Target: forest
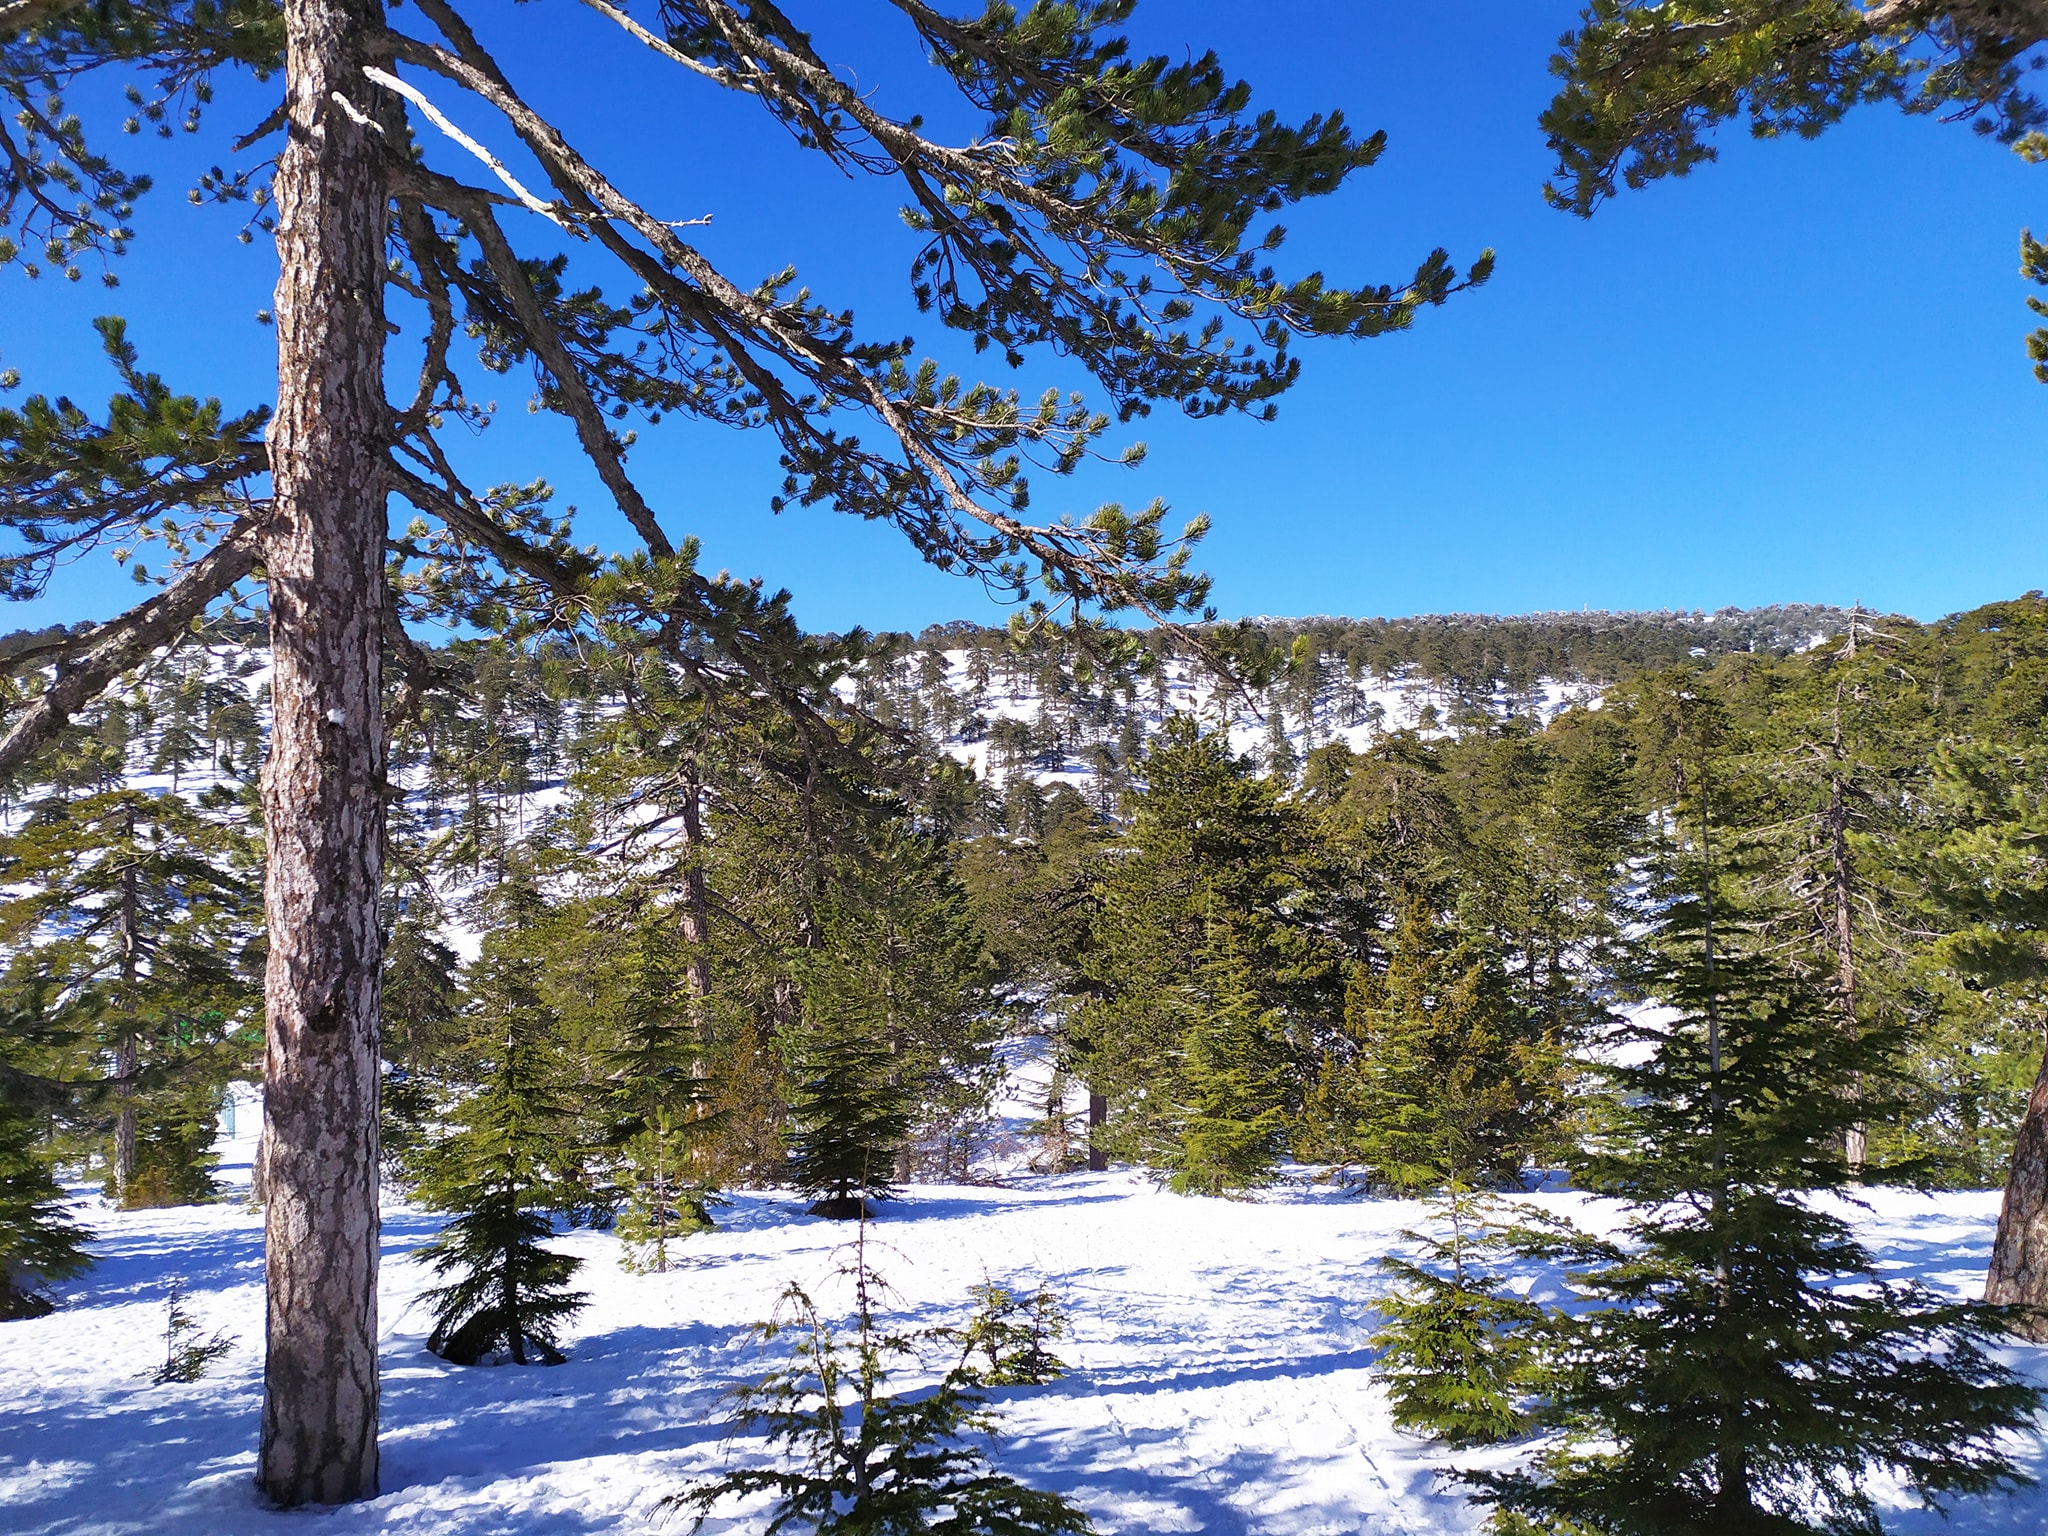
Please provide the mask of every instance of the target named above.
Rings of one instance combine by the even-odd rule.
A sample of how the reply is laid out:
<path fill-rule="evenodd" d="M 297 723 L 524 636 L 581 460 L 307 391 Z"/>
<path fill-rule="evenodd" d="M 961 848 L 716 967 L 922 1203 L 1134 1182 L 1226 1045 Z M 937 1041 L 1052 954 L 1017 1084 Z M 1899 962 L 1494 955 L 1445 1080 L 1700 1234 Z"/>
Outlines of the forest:
<path fill-rule="evenodd" d="M 1382 1342 L 1399 1424 L 1461 1445 L 1517 1436 L 1570 1395 L 1556 1321 L 1486 1284 L 1488 1254 L 1597 1252 L 1591 1237 L 1523 1227 L 1512 1196 L 1562 1169 L 1583 1187 L 1643 1202 L 1710 1198 L 1694 1224 L 1647 1216 L 1666 1286 L 1700 1263 L 1699 1242 L 1848 1276 L 1872 1263 L 1786 1192 L 1861 1184 L 1974 1190 L 2003 1184 L 2043 1054 L 2048 884 L 2036 854 L 2048 797 L 2048 601 L 2033 593 L 1931 624 L 1836 609 L 1717 616 L 1709 649 L 1694 615 L 1530 621 L 1235 626 L 1198 651 L 1170 631 L 1135 631 L 1087 655 L 1032 633 L 940 625 L 920 636 L 833 636 L 824 732 L 704 694 L 658 658 L 547 641 L 458 640 L 437 658 L 456 681 L 394 728 L 385 901 L 381 1158 L 393 1196 L 445 1215 L 432 1349 L 454 1362 L 557 1361 L 579 1298 L 553 1232 L 609 1231 L 629 1270 L 666 1274 L 741 1190 L 794 1189 L 814 1215 L 864 1225 L 917 1189 L 1118 1166 L 1144 1170 L 1178 1195 L 1250 1198 L 1286 1179 L 1434 1205 L 1454 1235 L 1405 1275 Z M 47 1308 L 26 1277 L 76 1273 L 87 1234 L 64 1211 L 58 1176 L 91 1179 L 122 1210 L 216 1200 L 217 1121 L 234 1082 L 260 1082 L 263 927 L 255 786 L 269 715 L 262 636 L 228 622 L 142 667 L 6 785 L 1 862 L 10 1311 Z M 1961 1437 L 1922 1468 L 1927 1488 L 1987 1486 L 2011 1471 L 1989 1436 L 2032 1398 L 1970 1341 L 2016 1323 L 1902 1296 L 1874 1327 L 1876 1359 L 1952 1334 L 1949 1373 L 1913 1384 L 1915 1433 Z M 1506 1511 L 1622 1494 L 1579 1464 L 1486 1490 Z M 1838 1327 L 1798 1313 L 1810 1285 L 1724 1327 Z M 1545 641 L 1547 659 L 1599 647 L 1560 690 L 1518 668 Z M 1711 1108 L 1686 1081 L 1710 1032 L 1722 1061 Z M 976 1326 L 1034 1338 L 1009 1295 Z M 1846 1381 L 1870 1399 L 1887 1375 L 1866 1358 Z M 1612 1253 L 1617 1298 L 1653 1283 Z M 1693 1144 L 1753 1166 L 1687 1165 Z"/>
<path fill-rule="evenodd" d="M 0 600 L 25 607 L 0 653 L 0 1506 L 47 1536 L 261 1532 L 313 1505 L 329 1528 L 1078 1536 L 1097 1530 L 1769 1536 L 2040 1528 L 2048 1454 L 2048 599 L 2023 587 L 2041 510 L 2022 417 L 1972 349 L 1998 327 L 2016 388 L 2047 377 L 2048 263 L 2001 175 L 1844 132 L 1780 199 L 1672 210 L 1727 142 L 1815 139 L 1878 106 L 2015 169 L 2048 164 L 2043 0 L 1569 0 L 1535 32 L 1518 4 L 1477 28 L 1428 8 L 911 0 L 0 0 Z M 1596 612 L 1593 606 L 1875 591 L 1932 623 L 1852 605 Z M 1279 609 L 1561 606 L 1567 612 L 1238 618 Z M 1387 105 L 1431 140 L 1420 160 L 1353 116 Z M 1259 57 L 1258 93 L 1215 49 Z"/>

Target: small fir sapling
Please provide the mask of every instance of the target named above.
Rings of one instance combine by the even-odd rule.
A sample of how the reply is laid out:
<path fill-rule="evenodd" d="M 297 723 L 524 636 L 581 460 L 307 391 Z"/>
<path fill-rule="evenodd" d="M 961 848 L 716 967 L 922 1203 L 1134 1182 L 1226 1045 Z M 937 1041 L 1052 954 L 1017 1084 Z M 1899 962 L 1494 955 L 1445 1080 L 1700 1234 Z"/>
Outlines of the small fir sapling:
<path fill-rule="evenodd" d="M 788 1359 L 739 1393 L 736 1431 L 761 1433 L 778 1456 L 778 1466 L 738 1469 L 662 1500 L 663 1513 L 691 1512 L 698 1531 L 722 1502 L 765 1494 L 772 1499 L 766 1532 L 809 1532 L 819 1536 L 1087 1536 L 1093 1529 L 1084 1512 L 1056 1493 L 1032 1489 L 992 1468 L 987 1452 L 999 1425 L 985 1395 L 986 1378 L 964 1352 L 933 1386 L 890 1391 L 892 1377 L 923 1372 L 923 1355 L 934 1344 L 956 1343 L 976 1326 L 899 1334 L 887 1331 L 874 1314 L 881 1283 L 867 1263 L 865 1221 L 848 1268 L 857 1307 L 851 1339 L 835 1330 L 809 1295 L 794 1283 L 786 1288 L 776 1317 L 753 1331 L 763 1345 L 789 1337 Z"/>
<path fill-rule="evenodd" d="M 1044 1385 L 1060 1378 L 1067 1368 L 1052 1347 L 1069 1333 L 1069 1319 L 1056 1293 L 1046 1284 L 1023 1296 L 989 1280 L 969 1291 L 977 1307 L 967 1324 L 951 1333 L 960 1344 L 962 1368 L 971 1370 L 982 1384 L 990 1386 Z"/>
<path fill-rule="evenodd" d="M 456 1214 L 421 1254 L 445 1283 L 425 1293 L 436 1319 L 426 1347 L 454 1363 L 559 1364 L 565 1357 L 559 1347 L 559 1329 L 588 1299 L 568 1286 L 583 1261 L 540 1245 L 554 1231 L 553 1213 L 573 1207 L 583 1193 L 558 1170 L 562 1132 L 569 1122 L 549 1079 L 547 1033 L 552 1020 L 533 985 L 534 962 L 487 941 L 470 989 L 478 1018 L 503 1032 L 482 1087 L 456 1111 L 457 1128 L 430 1149 L 419 1193 L 424 1204 Z"/>
<path fill-rule="evenodd" d="M 863 1220 L 874 1214 L 874 1202 L 895 1196 L 895 1158 L 908 1132 L 910 1117 L 906 1090 L 894 1079 L 892 1059 L 886 1047 L 848 1030 L 823 1030 L 802 1045 L 790 1096 L 792 1132 L 789 1177 L 793 1186 L 812 1200 L 809 1213 L 834 1220 Z"/>
<path fill-rule="evenodd" d="M 695 1179 L 688 1128 L 668 1109 L 656 1109 L 647 1115 L 642 1129 L 627 1142 L 624 1153 L 628 1192 L 615 1220 L 614 1231 L 622 1243 L 621 1266 L 634 1273 L 666 1273 L 670 1264 L 670 1246 L 692 1235 L 715 1229 L 713 1210 L 726 1202 Z"/>
<path fill-rule="evenodd" d="M 1527 1402 L 1544 1384 L 1537 1342 L 1546 1311 L 1534 1302 L 1505 1292 L 1503 1258 L 1530 1254 L 1558 1240 L 1556 1231 L 1500 1223 L 1501 1207 L 1492 1197 L 1455 1182 L 1431 1206 L 1441 1224 L 1436 1236 L 1404 1231 L 1403 1237 L 1422 1246 L 1420 1262 L 1387 1255 L 1377 1262 L 1397 1285 L 1377 1306 L 1385 1321 L 1371 1341 L 1382 1352 L 1374 1368 L 1389 1392 L 1396 1428 L 1461 1447 L 1496 1443 L 1523 1435 L 1531 1425 Z M 1514 1215 L 1545 1218 L 1509 1207 Z"/>
<path fill-rule="evenodd" d="M 200 1326 L 184 1308 L 185 1294 L 181 1283 L 173 1281 L 167 1300 L 166 1357 L 151 1377 L 152 1384 L 192 1383 L 203 1379 L 210 1364 L 233 1350 L 237 1340 L 223 1329 L 207 1339 L 197 1338 Z"/>

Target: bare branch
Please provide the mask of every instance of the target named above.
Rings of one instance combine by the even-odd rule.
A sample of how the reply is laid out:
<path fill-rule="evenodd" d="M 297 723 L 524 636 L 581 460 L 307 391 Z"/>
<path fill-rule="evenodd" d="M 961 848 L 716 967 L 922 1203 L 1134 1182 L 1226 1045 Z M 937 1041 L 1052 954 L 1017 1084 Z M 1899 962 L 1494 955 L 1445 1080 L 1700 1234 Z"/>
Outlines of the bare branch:
<path fill-rule="evenodd" d="M 660 55 L 720 85 L 752 93 L 755 88 L 747 82 L 739 79 L 726 70 L 708 65 L 676 49 L 625 13 L 602 0 L 582 0 L 583 4 L 614 22 L 636 39 Z"/>
<path fill-rule="evenodd" d="M 486 166 L 524 206 L 580 238 L 582 233 L 565 220 L 555 206 L 544 202 L 525 187 L 497 157 L 456 125 L 421 92 L 389 71 L 366 65 L 362 72 L 367 78 L 393 91 L 413 103 L 444 133 Z"/>

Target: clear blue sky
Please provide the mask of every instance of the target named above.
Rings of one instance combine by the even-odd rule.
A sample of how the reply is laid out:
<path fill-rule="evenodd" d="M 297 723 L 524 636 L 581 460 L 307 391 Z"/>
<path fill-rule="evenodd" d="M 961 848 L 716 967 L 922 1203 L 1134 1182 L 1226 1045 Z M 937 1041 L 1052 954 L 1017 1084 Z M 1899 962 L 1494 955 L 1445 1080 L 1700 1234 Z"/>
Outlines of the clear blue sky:
<path fill-rule="evenodd" d="M 1815 143 L 1724 140 L 1722 163 L 1612 203 L 1588 224 L 1547 209 L 1538 191 L 1549 166 L 1535 118 L 1551 91 L 1545 63 L 1577 7 L 1547 0 L 1405 5 L 1365 0 L 1145 0 L 1135 30 L 1147 50 L 1217 49 L 1262 103 L 1290 116 L 1333 107 L 1391 137 L 1387 156 L 1335 198 L 1294 212 L 1281 264 L 1347 281 L 1397 279 L 1437 243 L 1462 264 L 1488 244 L 1500 252 L 1497 277 L 1390 339 L 1304 345 L 1304 377 L 1273 424 L 1154 417 L 1134 427 L 1152 451 L 1143 467 L 1037 480 L 1039 514 L 1166 498 L 1177 517 L 1205 510 L 1216 523 L 1201 555 L 1224 615 L 1675 607 L 1850 600 L 1926 618 L 2048 584 L 2048 390 L 2029 376 L 2017 231 L 2048 226 L 2048 168 L 2033 168 L 1960 128 L 1871 108 Z M 626 52 L 586 9 L 551 3 L 479 10 L 488 38 L 587 147 L 668 217 L 715 216 L 699 244 L 746 282 L 793 260 L 823 299 L 851 305 L 871 333 L 912 333 L 943 360 L 971 369 L 972 356 L 910 309 L 903 277 L 912 248 L 888 186 L 854 184 L 813 163 L 748 104 Z M 185 206 L 192 146 L 180 144 L 144 209 L 119 292 L 0 275 L 0 362 L 22 369 L 27 387 L 105 395 L 85 319 L 125 312 L 148 366 L 236 405 L 269 398 L 268 251 L 233 243 L 234 216 Z M 644 433 L 634 466 L 672 529 L 701 535 L 707 564 L 790 587 L 810 627 L 916 628 L 943 617 L 998 617 L 976 587 L 923 569 L 895 534 L 814 508 L 772 517 L 765 504 L 780 478 L 766 437 L 668 423 Z M 893 110 L 931 105 L 936 123 L 969 128 L 883 8 L 866 0 L 798 0 L 793 7 Z M 584 538 L 615 547 L 625 533 L 560 427 L 525 414 L 519 380 L 488 380 L 506 409 L 468 455 L 481 479 L 547 477 L 589 512 Z M 81 568 L 46 600 L 0 613 L 0 627 L 102 614 L 134 593 L 125 580 Z M 262 109 L 235 90 L 200 147 L 202 164 Z M 1028 393 L 1074 379 L 1055 359 L 1036 359 L 1014 379 Z"/>

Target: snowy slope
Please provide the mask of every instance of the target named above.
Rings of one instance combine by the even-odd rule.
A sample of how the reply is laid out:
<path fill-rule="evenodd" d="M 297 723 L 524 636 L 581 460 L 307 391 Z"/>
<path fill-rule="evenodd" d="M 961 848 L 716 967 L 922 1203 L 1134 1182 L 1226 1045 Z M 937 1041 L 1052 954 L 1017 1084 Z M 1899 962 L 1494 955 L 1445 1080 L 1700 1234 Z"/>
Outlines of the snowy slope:
<path fill-rule="evenodd" d="M 100 1267 L 66 1289 L 64 1309 L 45 1319 L 0 1325 L 0 1530 L 30 1536 L 233 1536 L 254 1532 L 569 1533 L 652 1530 L 655 1501 L 693 1476 L 761 1455 L 758 1443 L 728 1440 L 723 1391 L 761 1367 L 743 1333 L 792 1278 L 842 1312 L 848 1298 L 832 1276 L 850 1232 L 802 1214 L 788 1195 L 741 1195 L 720 1232 L 692 1241 L 681 1269 L 656 1277 L 621 1272 L 613 1238 L 583 1231 L 557 1240 L 587 1260 L 580 1282 L 594 1299 L 573 1327 L 570 1363 L 556 1369 L 456 1369 L 423 1352 L 422 1270 L 406 1257 L 432 1232 L 434 1219 L 400 1206 L 387 1211 L 383 1299 L 384 1495 L 353 1507 L 283 1516 L 263 1510 L 249 1485 L 258 1420 L 262 1291 L 260 1219 L 238 1204 L 126 1214 L 94 1209 Z M 1118 1173 L 1021 1180 L 1006 1188 L 918 1188 L 874 1227 L 874 1260 L 894 1289 L 893 1312 L 912 1323 L 958 1319 L 966 1287 L 983 1279 L 1056 1286 L 1073 1316 L 1069 1377 L 1049 1387 L 1002 1389 L 1011 1431 L 999 1460 L 1018 1477 L 1071 1493 L 1104 1532 L 1426 1533 L 1471 1531 L 1476 1516 L 1434 1473 L 1451 1457 L 1395 1433 L 1370 1371 L 1377 1256 L 1397 1246 L 1417 1207 L 1294 1186 L 1253 1204 L 1184 1199 Z M 1857 1223 L 1891 1269 L 1963 1297 L 1980 1286 L 1998 1197 L 1881 1192 Z M 205 1382 L 151 1387 L 171 1278 L 182 1277 L 199 1321 L 242 1340 Z M 2048 1528 L 2048 1493 L 1960 1505 L 1951 1519 L 1907 1509 L 1896 1530 L 2035 1534 Z M 1537 1196 L 1598 1226 L 1601 1213 L 1575 1195 Z M 760 1512 L 739 1510 L 710 1530 L 760 1531 Z M 2048 1380 L 2048 1350 L 2019 1349 L 2013 1359 Z M 2048 1472 L 2048 1440 L 2022 1448 L 2036 1474 Z M 1534 1295 L 1557 1295 L 1557 1276 L 1531 1270 Z"/>

